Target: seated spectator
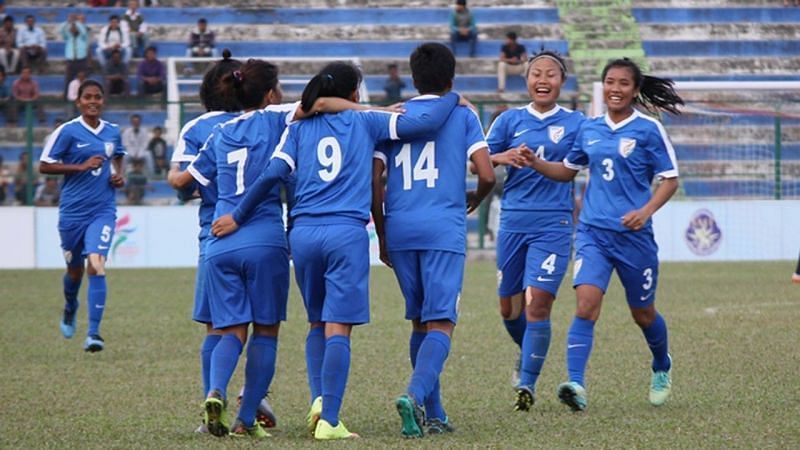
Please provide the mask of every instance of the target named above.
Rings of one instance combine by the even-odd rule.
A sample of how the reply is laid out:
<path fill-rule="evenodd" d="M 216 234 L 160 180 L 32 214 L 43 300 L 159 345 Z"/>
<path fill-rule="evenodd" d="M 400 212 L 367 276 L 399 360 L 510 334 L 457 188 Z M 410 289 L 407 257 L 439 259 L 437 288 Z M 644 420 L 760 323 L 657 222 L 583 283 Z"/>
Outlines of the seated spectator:
<path fill-rule="evenodd" d="M 148 150 L 149 139 L 147 130 L 141 126 L 141 116 L 138 114 L 133 114 L 130 118 L 131 127 L 124 130 L 121 135 L 122 143 L 127 152 L 126 160 L 131 163 L 135 160 L 140 159 L 146 164 L 147 172 L 152 174 L 154 165 L 152 156 Z"/>
<path fill-rule="evenodd" d="M 215 37 L 214 32 L 207 29 L 207 22 L 205 18 L 200 18 L 197 23 L 197 29 L 191 32 L 189 42 L 189 47 L 188 52 L 190 57 L 213 57 L 214 55 Z"/>
<path fill-rule="evenodd" d="M 38 102 L 40 95 L 38 82 L 32 76 L 30 67 L 23 67 L 19 78 L 15 80 L 12 86 L 12 96 L 11 121 L 16 123 L 19 112 L 24 111 L 27 106 L 31 105 L 38 118 L 40 124 L 45 123 L 45 114 L 41 104 Z"/>
<path fill-rule="evenodd" d="M 0 66 L 0 111 L 5 117 L 6 122 L 6 126 L 12 126 L 11 119 L 11 93 L 9 88 L 6 83 L 6 79 L 7 79 L 5 70 Z"/>
<path fill-rule="evenodd" d="M 155 94 L 164 94 L 164 85 L 166 77 L 166 70 L 162 62 L 157 59 L 156 48 L 151 46 L 145 52 L 145 59 L 139 64 L 137 72 L 138 90 L 138 94 L 141 96 Z"/>
<path fill-rule="evenodd" d="M 101 29 L 97 36 L 97 44 L 96 55 L 101 67 L 105 67 L 107 60 L 111 57 L 111 53 L 115 50 L 121 51 L 122 60 L 126 65 L 130 60 L 130 44 L 129 35 L 126 23 L 121 24 L 118 15 L 111 15 L 109 19 L 109 23 Z"/>
<path fill-rule="evenodd" d="M 477 29 L 474 17 L 471 11 L 466 7 L 466 0 L 456 0 L 455 8 L 450 17 L 451 47 L 455 56 L 456 52 L 456 42 L 468 41 L 470 46 L 470 57 L 475 57 L 477 44 Z"/>
<path fill-rule="evenodd" d="M 506 33 L 506 41 L 501 48 L 499 59 L 497 76 L 498 92 L 505 92 L 506 80 L 507 74 L 518 75 L 525 75 L 527 66 L 527 55 L 526 48 L 517 42 L 517 34 L 513 31 Z"/>
<path fill-rule="evenodd" d="M 384 85 L 384 89 L 386 96 L 385 103 L 390 104 L 396 103 L 402 101 L 401 90 L 406 87 L 405 82 L 399 77 L 398 70 L 398 66 L 395 64 L 389 64 L 387 67 L 388 73 L 388 77 Z"/>
<path fill-rule="evenodd" d="M 35 19 L 33 15 L 28 15 L 25 19 L 25 26 L 21 27 L 17 30 L 17 46 L 21 55 L 21 63 L 23 67 L 36 67 L 39 73 L 43 72 L 47 60 L 46 37 L 42 28 L 35 25 Z"/>
<path fill-rule="evenodd" d="M 77 75 L 80 71 L 88 72 L 89 68 L 89 36 L 87 26 L 80 21 L 78 13 L 70 13 L 67 20 L 60 25 L 59 32 L 65 43 L 64 55 L 66 63 L 64 91 L 64 95 L 69 101 L 68 90 L 69 84 Z"/>
<path fill-rule="evenodd" d="M 17 204 L 22 205 L 27 204 L 27 191 L 26 191 L 29 178 L 28 169 L 28 156 L 27 152 L 21 152 L 19 156 L 19 160 L 16 171 L 13 178 L 14 188 L 14 198 Z M 35 190 L 36 186 L 35 183 L 31 188 Z"/>
<path fill-rule="evenodd" d="M 119 95 L 129 96 L 128 71 L 128 65 L 122 61 L 122 53 L 118 50 L 111 51 L 111 58 L 104 68 L 104 75 L 107 94 L 110 96 Z"/>
<path fill-rule="evenodd" d="M 128 9 L 122 17 L 122 22 L 127 23 L 133 57 L 142 57 L 145 51 L 149 46 L 149 39 L 147 33 L 147 24 L 144 18 L 139 12 L 139 4 L 138 0 L 128 0 Z"/>
<path fill-rule="evenodd" d="M 128 205 L 142 205 L 148 181 L 147 176 L 144 171 L 144 160 L 140 158 L 134 158 L 130 159 L 132 168 L 127 175 L 127 180 L 125 186 L 126 197 Z"/>
<path fill-rule="evenodd" d="M 45 183 L 40 185 L 36 190 L 34 197 L 34 205 L 40 207 L 47 207 L 58 206 L 60 197 L 61 189 L 59 183 L 59 177 L 55 176 L 49 176 L 45 178 Z"/>
<path fill-rule="evenodd" d="M 147 148 L 148 151 L 155 162 L 155 175 L 160 176 L 165 175 L 168 169 L 167 160 L 167 146 L 166 141 L 162 138 L 163 128 L 157 126 L 152 129 L 153 136 L 149 142 Z"/>
<path fill-rule="evenodd" d="M 0 26 L 0 64 L 7 74 L 13 73 L 17 71 L 20 57 L 20 53 L 16 43 L 17 32 L 14 24 L 14 20 L 12 16 L 6 16 L 3 20 L 2 28 Z"/>
<path fill-rule="evenodd" d="M 79 88 L 81 83 L 87 79 L 87 75 L 85 71 L 79 71 L 74 79 L 70 81 L 67 87 L 67 99 L 69 102 L 73 102 L 77 101 Z"/>

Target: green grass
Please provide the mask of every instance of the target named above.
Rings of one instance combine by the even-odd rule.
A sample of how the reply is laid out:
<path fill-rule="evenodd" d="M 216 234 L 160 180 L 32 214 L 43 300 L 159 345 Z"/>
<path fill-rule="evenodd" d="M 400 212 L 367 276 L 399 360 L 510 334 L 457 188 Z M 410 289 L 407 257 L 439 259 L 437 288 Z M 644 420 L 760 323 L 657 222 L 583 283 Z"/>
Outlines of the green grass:
<path fill-rule="evenodd" d="M 650 357 L 642 335 L 630 318 L 618 282 L 612 282 L 596 332 L 595 346 L 587 374 L 589 409 L 581 414 L 570 413 L 555 397 L 555 386 L 565 379 L 564 339 L 574 308 L 574 293 L 565 285 L 554 308 L 552 348 L 538 386 L 537 403 L 529 414 L 511 411 L 514 396 L 508 380 L 517 352 L 500 323 L 495 300 L 495 272 L 492 262 L 470 263 L 465 279 L 461 318 L 441 384 L 446 408 L 458 430 L 454 435 L 427 437 L 424 443 L 401 440 L 393 399 L 404 390 L 410 370 L 406 355 L 409 326 L 402 319 L 402 301 L 391 271 L 375 268 L 372 279 L 372 324 L 355 329 L 350 380 L 342 412 L 344 423 L 365 438 L 356 443 L 326 445 L 371 448 L 425 446 L 517 448 L 632 448 L 800 448 L 800 287 L 789 284 L 792 263 L 662 264 L 657 305 L 668 321 L 674 362 L 672 399 L 663 408 L 652 408 L 647 401 Z M 2 332 L 2 412 L 0 448 L 253 448 L 255 444 L 192 434 L 201 419 L 198 349 L 204 331 L 190 320 L 193 270 L 113 270 L 109 274 L 110 295 L 102 333 L 107 343 L 106 351 L 91 356 L 80 350 L 86 327 L 85 300 L 80 311 L 78 336 L 67 342 L 57 329 L 62 305 L 59 271 L 0 271 L 0 328 Z M 281 333 L 277 374 L 271 389 L 280 424 L 268 446 L 305 448 L 314 445 L 303 429 L 308 399 L 303 352 L 305 331 L 304 312 L 295 286 L 290 297 L 290 318 Z M 230 390 L 239 390 L 242 378 L 241 363 Z"/>

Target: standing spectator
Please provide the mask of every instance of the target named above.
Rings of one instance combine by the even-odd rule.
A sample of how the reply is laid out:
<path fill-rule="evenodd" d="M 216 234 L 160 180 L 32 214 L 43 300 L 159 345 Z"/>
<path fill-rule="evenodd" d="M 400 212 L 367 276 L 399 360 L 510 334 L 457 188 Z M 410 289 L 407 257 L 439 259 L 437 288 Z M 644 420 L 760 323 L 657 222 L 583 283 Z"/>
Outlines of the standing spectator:
<path fill-rule="evenodd" d="M 6 126 L 12 126 L 11 117 L 12 117 L 10 108 L 12 107 L 11 100 L 12 100 L 10 90 L 6 83 L 6 73 L 2 66 L 0 66 L 0 112 L 4 115 L 6 122 Z"/>
<path fill-rule="evenodd" d="M 38 118 L 40 124 L 45 123 L 45 115 L 41 104 L 38 103 L 40 94 L 38 82 L 32 76 L 30 67 L 23 67 L 19 78 L 12 84 L 12 106 L 11 110 L 12 116 L 11 121 L 16 123 L 18 113 L 24 110 L 27 105 L 31 104 Z"/>
<path fill-rule="evenodd" d="M 16 72 L 20 56 L 20 52 L 17 46 L 16 40 L 17 32 L 14 26 L 14 20 L 12 16 L 6 16 L 3 20 L 3 24 L 0 28 L 0 65 L 5 69 L 6 73 L 11 73 Z"/>
<path fill-rule="evenodd" d="M 65 80 L 64 84 L 65 88 L 64 95 L 69 100 L 67 91 L 69 83 L 75 78 L 79 72 L 87 72 L 89 67 L 88 63 L 89 43 L 89 38 L 88 31 L 85 25 L 78 20 L 78 14 L 74 13 L 70 13 L 66 22 L 62 23 L 59 31 L 65 43 L 65 48 L 64 52 L 66 63 Z M 77 99 L 77 89 L 75 97 Z"/>
<path fill-rule="evenodd" d="M 35 206 L 42 207 L 49 207 L 58 206 L 60 198 L 61 191 L 59 183 L 59 178 L 56 176 L 46 176 L 44 184 L 40 184 L 35 193 L 34 200 Z"/>
<path fill-rule="evenodd" d="M 105 80 L 106 90 L 109 96 L 120 95 L 128 96 L 129 93 L 128 74 L 128 65 L 123 62 L 121 52 L 117 49 L 111 51 L 111 59 L 106 65 L 103 72 Z"/>
<path fill-rule="evenodd" d="M 456 42 L 468 41 L 470 46 L 470 57 L 475 57 L 476 53 L 477 39 L 477 29 L 474 17 L 470 10 L 466 7 L 466 0 L 456 0 L 455 8 L 450 17 L 451 45 L 454 55 L 456 54 Z"/>
<path fill-rule="evenodd" d="M 14 199 L 16 203 L 22 205 L 26 204 L 27 199 L 26 190 L 29 178 L 28 173 L 28 167 L 29 161 L 27 152 L 22 151 L 19 155 L 19 161 L 13 178 L 14 188 Z M 33 188 L 35 188 L 34 184 Z"/>
<path fill-rule="evenodd" d="M 404 81 L 399 77 L 397 64 L 392 63 L 387 66 L 388 74 L 389 75 L 384 85 L 384 89 L 386 96 L 385 103 L 390 104 L 402 101 L 401 90 L 407 86 Z"/>
<path fill-rule="evenodd" d="M 139 4 L 138 0 L 128 0 L 128 9 L 122 17 L 122 22 L 127 24 L 132 50 L 133 57 L 139 57 L 143 56 L 143 51 L 149 47 L 149 40 L 147 34 L 147 24 L 144 18 L 138 11 Z"/>
<path fill-rule="evenodd" d="M 155 163 L 155 175 L 160 176 L 167 171 L 167 146 L 166 141 L 162 138 L 163 128 L 157 126 L 152 129 L 153 135 L 148 144 L 147 149 Z"/>
<path fill-rule="evenodd" d="M 129 35 L 126 23 L 121 24 L 118 15 L 111 15 L 109 18 L 109 23 L 101 29 L 97 37 L 97 46 L 96 55 L 101 67 L 105 67 L 107 61 L 115 49 L 121 51 L 122 61 L 127 65 L 130 59 L 130 44 Z"/>
<path fill-rule="evenodd" d="M 0 155 L 0 206 L 4 205 L 6 201 L 7 197 L 8 187 L 13 180 L 8 169 L 4 164 L 2 155 Z"/>
<path fill-rule="evenodd" d="M 139 64 L 137 72 L 138 90 L 138 95 L 141 96 L 153 94 L 163 94 L 164 90 L 164 84 L 166 76 L 166 70 L 163 64 L 157 58 L 156 48 L 151 46 L 146 49 L 145 54 L 145 59 Z"/>
<path fill-rule="evenodd" d="M 130 205 L 142 205 L 148 180 L 144 170 L 144 161 L 141 159 L 133 159 L 131 171 L 127 174 L 127 180 L 125 189 L 127 202 Z"/>
<path fill-rule="evenodd" d="M 141 160 L 146 166 L 148 174 L 153 172 L 153 160 L 152 156 L 148 150 L 148 143 L 149 139 L 147 130 L 141 126 L 141 116 L 138 114 L 133 114 L 130 118 L 131 127 L 123 131 L 121 137 L 122 143 L 127 151 L 126 159 L 130 162 L 132 167 L 136 160 Z"/>
<path fill-rule="evenodd" d="M 214 32 L 207 29 L 207 22 L 205 18 L 200 18 L 197 23 L 197 29 L 190 34 L 189 45 L 189 56 L 194 57 L 210 57 L 214 56 L 215 37 Z"/>
<path fill-rule="evenodd" d="M 70 81 L 67 87 L 67 95 L 66 97 L 69 102 L 73 102 L 77 101 L 79 88 L 82 82 L 86 80 L 87 76 L 84 70 L 78 72 L 75 78 Z"/>
<path fill-rule="evenodd" d="M 517 34 L 511 31 L 506 34 L 506 41 L 502 47 L 499 58 L 497 76 L 498 92 L 503 93 L 505 90 L 507 74 L 520 75 L 525 75 L 527 64 L 527 53 L 525 47 L 517 42 Z"/>
<path fill-rule="evenodd" d="M 35 19 L 33 15 L 28 15 L 25 19 L 25 25 L 17 30 L 17 45 L 21 54 L 21 63 L 23 67 L 30 67 L 35 66 L 38 72 L 42 72 L 46 63 L 47 54 L 46 43 L 46 37 L 42 28 L 35 25 Z"/>

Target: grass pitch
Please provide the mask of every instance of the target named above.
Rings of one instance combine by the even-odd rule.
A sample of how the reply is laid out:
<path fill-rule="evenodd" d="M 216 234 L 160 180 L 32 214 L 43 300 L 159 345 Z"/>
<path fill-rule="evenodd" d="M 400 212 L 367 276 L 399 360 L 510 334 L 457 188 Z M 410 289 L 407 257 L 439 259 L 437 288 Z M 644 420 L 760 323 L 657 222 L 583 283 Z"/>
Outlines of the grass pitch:
<path fill-rule="evenodd" d="M 204 328 L 190 321 L 194 270 L 114 270 L 109 272 L 109 298 L 102 333 L 108 346 L 101 354 L 85 354 L 80 347 L 86 328 L 85 280 L 76 337 L 65 341 L 57 330 L 62 304 L 60 271 L 0 271 L 0 328 L 2 336 L 0 448 L 224 448 L 337 446 L 372 448 L 394 447 L 553 448 L 800 448 L 800 286 L 789 284 L 792 263 L 662 264 L 656 303 L 668 322 L 673 358 L 673 396 L 663 408 L 652 408 L 647 401 L 650 357 L 644 338 L 629 316 L 620 285 L 615 279 L 606 298 L 587 375 L 589 407 L 585 413 L 572 413 L 555 398 L 556 385 L 565 379 L 564 340 L 574 309 L 574 293 L 565 283 L 553 311 L 553 345 L 538 384 L 537 402 L 530 413 L 514 412 L 510 375 L 518 352 L 503 328 L 497 312 L 493 262 L 469 263 L 465 280 L 460 321 L 442 381 L 444 402 L 457 431 L 454 435 L 426 437 L 424 441 L 403 441 L 393 399 L 404 390 L 410 371 L 406 349 L 410 326 L 402 319 L 402 300 L 392 272 L 382 267 L 372 270 L 372 324 L 356 328 L 352 342 L 352 368 L 341 416 L 350 429 L 363 435 L 359 442 L 317 444 L 305 434 L 304 419 L 308 403 L 304 357 L 305 315 L 296 287 L 292 287 L 288 320 L 281 333 L 277 374 L 270 390 L 279 421 L 272 440 L 260 444 L 195 435 L 192 431 L 200 422 L 202 401 L 198 354 Z M 243 359 L 229 389 L 233 395 L 242 384 Z"/>

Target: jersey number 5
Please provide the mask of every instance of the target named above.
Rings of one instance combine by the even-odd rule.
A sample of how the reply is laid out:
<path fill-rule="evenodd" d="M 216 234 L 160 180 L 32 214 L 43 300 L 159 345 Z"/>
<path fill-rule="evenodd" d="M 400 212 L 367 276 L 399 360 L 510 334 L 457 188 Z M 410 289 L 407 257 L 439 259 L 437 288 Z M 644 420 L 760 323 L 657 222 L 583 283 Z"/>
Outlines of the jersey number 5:
<path fill-rule="evenodd" d="M 426 183 L 426 188 L 434 188 L 439 175 L 439 171 L 435 166 L 435 141 L 428 141 L 425 144 L 413 168 L 413 175 L 411 165 L 411 144 L 407 143 L 402 146 L 401 150 L 394 159 L 395 167 L 401 167 L 403 178 L 403 190 L 411 190 L 413 181 L 420 181 L 424 180 Z"/>

